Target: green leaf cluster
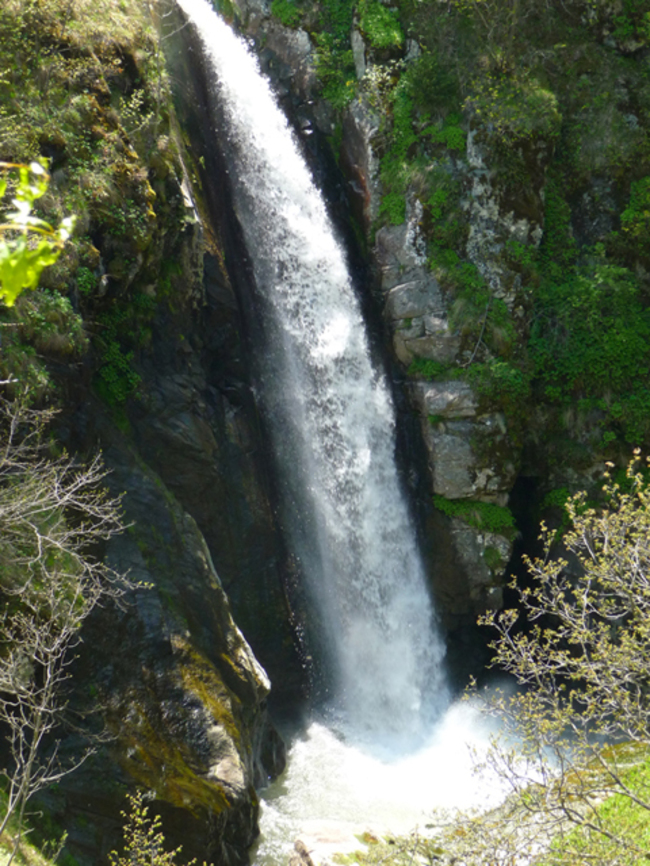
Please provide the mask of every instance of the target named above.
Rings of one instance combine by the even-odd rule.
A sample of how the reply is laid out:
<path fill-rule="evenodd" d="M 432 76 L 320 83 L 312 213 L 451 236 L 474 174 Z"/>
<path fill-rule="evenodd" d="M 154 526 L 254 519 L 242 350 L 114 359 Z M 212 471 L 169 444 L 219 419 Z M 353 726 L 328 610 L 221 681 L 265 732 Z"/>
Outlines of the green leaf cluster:
<path fill-rule="evenodd" d="M 629 201 L 627 207 L 622 211 L 620 219 L 621 226 L 620 235 L 628 253 L 642 260 L 647 260 L 650 256 L 647 241 L 650 234 L 650 175 L 631 184 Z"/>
<path fill-rule="evenodd" d="M 435 507 L 440 511 L 450 517 L 459 518 L 469 525 L 477 529 L 494 533 L 512 535 L 516 529 L 514 517 L 511 511 L 506 507 L 474 500 L 464 499 L 451 500 L 439 495 L 434 495 L 433 500 Z"/>
<path fill-rule="evenodd" d="M 355 9 L 355 0 L 322 0 L 316 8 L 310 8 L 299 0 L 271 0 L 271 14 L 287 27 L 307 26 L 315 46 L 314 58 L 317 75 L 322 89 L 322 94 L 336 109 L 341 110 L 354 98 L 356 91 L 356 76 L 350 42 L 350 37 Z"/>
<path fill-rule="evenodd" d="M 0 163 L 0 170 L 6 174 L 0 180 L 0 200 L 5 196 L 9 184 L 8 171 L 17 170 L 18 177 L 13 186 L 11 203 L 14 209 L 7 213 L 0 224 L 0 300 L 7 306 L 12 307 L 23 290 L 36 288 L 43 270 L 57 261 L 63 245 L 69 237 L 74 221 L 72 217 L 63 219 L 57 229 L 33 213 L 35 201 L 46 193 L 50 178 L 41 162 L 32 162 L 29 166 Z"/>
<path fill-rule="evenodd" d="M 650 395 L 645 384 L 650 374 L 650 315 L 638 277 L 631 271 L 610 261 L 602 247 L 595 248 L 592 256 L 570 266 L 574 256 L 570 244 L 561 256 L 552 258 L 536 294 L 536 315 L 529 344 L 535 374 L 545 400 L 558 403 L 581 401 L 582 407 L 590 406 L 602 412 L 606 425 L 612 425 L 632 444 L 643 441 L 649 430 Z M 551 225 L 545 257 L 551 256 L 557 232 Z"/>
<path fill-rule="evenodd" d="M 404 42 L 404 34 L 400 24 L 398 10 L 394 7 L 389 7 L 376 0 L 361 0 L 356 8 L 359 18 L 359 26 L 362 33 L 373 48 L 381 49 L 400 48 Z"/>
<path fill-rule="evenodd" d="M 292 0 L 273 0 L 270 8 L 271 14 L 275 16 L 285 27 L 296 28 L 301 22 L 303 15 L 301 11 Z"/>
<path fill-rule="evenodd" d="M 119 408 L 137 388 L 142 379 L 134 367 L 135 350 L 148 344 L 151 338 L 150 325 L 156 309 L 156 300 L 141 292 L 133 294 L 128 302 L 116 302 L 107 310 L 98 316 L 98 322 L 102 329 L 98 341 L 101 358 L 101 363 L 94 377 L 95 388 L 108 405 Z"/>
<path fill-rule="evenodd" d="M 492 546 L 488 546 L 484 549 L 483 558 L 486 564 L 491 571 L 496 572 L 502 568 L 504 564 L 502 556 L 498 549 Z"/>
<path fill-rule="evenodd" d="M 181 846 L 168 852 L 162 828 L 162 822 L 159 816 L 150 816 L 150 808 L 141 792 L 126 796 L 129 802 L 128 812 L 121 812 L 125 822 L 123 829 L 124 843 L 123 855 L 113 851 L 108 856 L 110 866 L 176 866 L 181 850 Z M 194 866 L 196 859 L 187 862 L 187 866 Z"/>
<path fill-rule="evenodd" d="M 413 112 L 412 83 L 409 77 L 404 75 L 392 92 L 390 99 L 392 111 L 392 127 L 390 137 L 390 146 L 380 161 L 380 175 L 385 192 L 380 207 L 380 214 L 384 214 L 392 225 L 403 224 L 406 214 L 406 201 L 405 194 L 411 180 L 413 167 L 409 152 L 413 145 L 417 143 L 418 137 L 413 128 L 412 117 Z"/>
<path fill-rule="evenodd" d="M 443 363 L 432 359 L 417 357 L 412 360 L 407 371 L 408 375 L 431 381 L 446 375 L 449 373 L 449 365 Z"/>
<path fill-rule="evenodd" d="M 486 75 L 480 78 L 475 84 L 472 95 L 467 98 L 466 106 L 481 123 L 489 128 L 489 134 L 495 136 L 503 144 L 513 146 L 517 141 L 535 136 L 549 140 L 556 138 L 559 133 L 561 118 L 556 95 L 531 76 L 511 77 Z"/>
<path fill-rule="evenodd" d="M 473 363 L 467 370 L 467 378 L 478 394 L 485 398 L 489 402 L 496 404 L 509 413 L 515 414 L 530 395 L 531 390 L 529 373 L 516 364 L 500 358 L 493 358 L 481 363 Z"/>
<path fill-rule="evenodd" d="M 314 35 L 316 47 L 315 60 L 317 73 L 322 86 L 323 96 L 337 109 L 341 110 L 347 106 L 355 96 L 356 90 L 356 76 L 354 68 L 352 50 L 348 47 L 350 39 L 342 39 L 334 33 L 324 31 Z"/>
<path fill-rule="evenodd" d="M 644 0 L 622 0 L 622 3 L 617 5 L 613 21 L 615 27 L 612 34 L 615 39 L 622 42 L 631 40 L 647 46 L 650 42 L 650 13 Z"/>
<path fill-rule="evenodd" d="M 465 151 L 467 135 L 461 124 L 461 117 L 457 114 L 453 113 L 448 115 L 441 124 L 432 125 L 425 128 L 422 135 L 427 135 L 434 144 L 440 144 L 451 151 Z"/>

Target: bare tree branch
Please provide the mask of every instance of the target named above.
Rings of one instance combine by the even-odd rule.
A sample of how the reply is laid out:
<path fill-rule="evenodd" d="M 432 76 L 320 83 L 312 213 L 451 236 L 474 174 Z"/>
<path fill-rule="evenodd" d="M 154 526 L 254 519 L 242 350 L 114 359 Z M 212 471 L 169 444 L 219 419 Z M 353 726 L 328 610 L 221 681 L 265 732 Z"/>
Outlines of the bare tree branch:
<path fill-rule="evenodd" d="M 88 757 L 90 749 L 73 761 L 61 760 L 58 741 L 51 741 L 63 717 L 67 702 L 64 687 L 82 624 L 95 607 L 109 598 L 117 599 L 123 591 L 124 580 L 98 558 L 99 545 L 123 529 L 119 500 L 111 498 L 101 485 L 107 474 L 98 456 L 85 466 L 66 454 L 51 456 L 45 432 L 53 413 L 31 409 L 0 399 L 0 723 L 6 729 L 11 763 L 0 772 L 8 781 L 8 804 L 0 825 L 0 835 L 13 815 L 17 817 L 18 831 L 10 865 L 20 845 L 27 801 L 38 791 L 60 780 Z"/>

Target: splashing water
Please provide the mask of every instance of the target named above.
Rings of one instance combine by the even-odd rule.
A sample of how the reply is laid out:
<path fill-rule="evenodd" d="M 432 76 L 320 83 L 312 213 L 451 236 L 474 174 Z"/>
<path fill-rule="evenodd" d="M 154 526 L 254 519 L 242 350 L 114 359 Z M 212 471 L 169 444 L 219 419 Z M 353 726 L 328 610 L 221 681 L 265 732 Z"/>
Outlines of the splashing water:
<path fill-rule="evenodd" d="M 453 703 L 431 731 L 427 740 L 415 751 L 384 760 L 343 740 L 322 724 L 314 722 L 290 748 L 287 772 L 265 792 L 262 816 L 262 839 L 254 860 L 256 866 L 275 866 L 288 863 L 295 838 L 301 838 L 316 863 L 331 862 L 332 855 L 351 853 L 360 848 L 359 836 L 367 831 L 376 836 L 406 834 L 416 829 L 425 832 L 434 810 L 451 811 L 457 808 L 489 808 L 498 804 L 508 792 L 492 778 L 479 778 L 474 773 L 475 755 L 482 756 L 497 725 L 467 701 Z"/>

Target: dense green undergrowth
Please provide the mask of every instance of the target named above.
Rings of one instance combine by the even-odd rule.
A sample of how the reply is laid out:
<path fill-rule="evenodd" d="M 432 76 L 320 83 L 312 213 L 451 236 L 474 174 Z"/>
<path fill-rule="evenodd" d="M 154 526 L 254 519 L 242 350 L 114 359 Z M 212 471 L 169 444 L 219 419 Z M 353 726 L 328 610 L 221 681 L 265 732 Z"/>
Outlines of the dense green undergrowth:
<path fill-rule="evenodd" d="M 74 233 L 57 262 L 43 273 L 38 290 L 24 294 L 14 308 L 0 308 L 0 328 L 3 350 L 0 356 L 0 377 L 13 380 L 9 390 L 35 400 L 56 399 L 57 384 L 51 372 L 60 361 L 82 363 L 92 345 L 91 368 L 97 393 L 111 406 L 120 406 L 137 388 L 139 380 L 134 363 L 135 354 L 148 344 L 157 302 L 168 294 L 160 278 L 167 251 L 183 225 L 184 213 L 177 188 L 167 182 L 178 172 L 178 155 L 170 120 L 169 91 L 160 45 L 149 8 L 138 0 L 8 0 L 0 11 L 0 161 L 22 164 L 45 157 L 52 179 L 47 194 L 39 200 L 36 214 L 54 224 L 71 213 L 77 217 Z"/>
<path fill-rule="evenodd" d="M 495 504 L 466 499 L 451 500 L 439 495 L 434 495 L 434 506 L 448 516 L 458 518 L 474 528 L 487 532 L 498 533 L 508 536 L 513 536 L 516 532 L 514 517 L 509 508 L 500 506 Z"/>

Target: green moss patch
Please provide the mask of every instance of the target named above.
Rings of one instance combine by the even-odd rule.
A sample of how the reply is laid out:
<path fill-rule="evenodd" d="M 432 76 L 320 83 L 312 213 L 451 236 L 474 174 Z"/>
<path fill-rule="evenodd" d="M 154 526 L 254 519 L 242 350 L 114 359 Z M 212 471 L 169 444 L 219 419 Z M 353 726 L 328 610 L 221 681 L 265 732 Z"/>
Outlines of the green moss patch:
<path fill-rule="evenodd" d="M 489 503 L 466 499 L 451 500 L 439 495 L 434 495 L 433 499 L 435 507 L 440 511 L 448 516 L 460 519 L 469 525 L 477 529 L 497 534 L 501 534 L 511 537 L 516 531 L 516 526 L 513 514 L 508 508 Z"/>

